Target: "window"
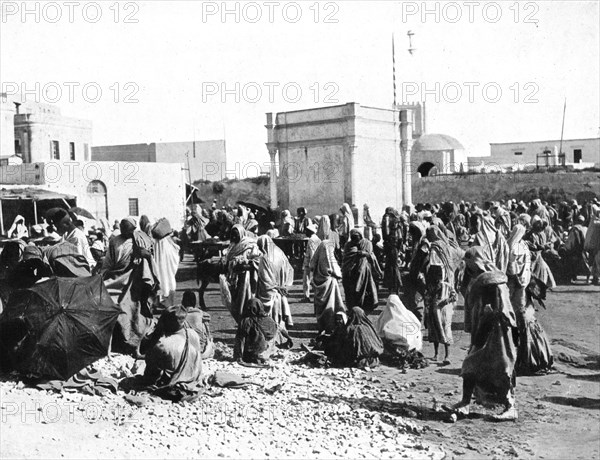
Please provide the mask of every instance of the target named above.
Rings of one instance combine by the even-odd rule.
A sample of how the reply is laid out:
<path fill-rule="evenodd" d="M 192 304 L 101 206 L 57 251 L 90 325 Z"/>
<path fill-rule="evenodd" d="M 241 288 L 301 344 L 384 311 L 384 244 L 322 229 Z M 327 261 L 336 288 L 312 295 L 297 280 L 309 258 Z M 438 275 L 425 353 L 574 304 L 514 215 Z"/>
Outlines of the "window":
<path fill-rule="evenodd" d="M 138 199 L 136 198 L 129 198 L 129 215 L 132 216 L 138 216 L 139 214 L 139 210 Z"/>
<path fill-rule="evenodd" d="M 14 142 L 15 153 L 17 156 L 21 156 L 22 154 L 21 140 L 19 139 L 15 139 Z"/>
<path fill-rule="evenodd" d="M 84 148 L 84 161 L 88 161 L 90 160 L 89 155 L 89 145 L 86 143 L 83 144 Z"/>
<path fill-rule="evenodd" d="M 75 144 L 74 142 L 70 142 L 69 144 L 70 160 L 73 161 L 75 160 Z"/>
<path fill-rule="evenodd" d="M 58 160 L 60 159 L 59 145 L 59 141 L 53 140 L 51 142 L 50 140 L 51 155 L 51 159 Z"/>
<path fill-rule="evenodd" d="M 582 161 L 582 150 L 580 149 L 574 149 L 573 151 L 574 163 L 581 163 Z"/>
<path fill-rule="evenodd" d="M 519 151 L 517 151 L 513 153 L 515 154 L 513 155 L 518 156 L 522 156 L 523 152 Z"/>
<path fill-rule="evenodd" d="M 100 218 L 108 218 L 107 197 L 107 190 L 105 184 L 98 180 L 93 180 L 87 185 L 88 205 L 89 211 L 95 216 L 97 221 Z"/>

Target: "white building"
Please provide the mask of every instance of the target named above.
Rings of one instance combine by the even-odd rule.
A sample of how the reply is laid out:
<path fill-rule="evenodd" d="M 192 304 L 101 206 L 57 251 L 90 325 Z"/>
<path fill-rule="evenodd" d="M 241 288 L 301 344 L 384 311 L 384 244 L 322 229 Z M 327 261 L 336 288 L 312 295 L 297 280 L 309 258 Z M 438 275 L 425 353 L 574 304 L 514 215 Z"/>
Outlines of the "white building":
<path fill-rule="evenodd" d="M 185 215 L 186 188 L 185 171 L 182 164 L 160 163 L 95 162 L 54 162 L 28 163 L 0 167 L 0 181 L 2 189 L 21 189 L 25 187 L 60 193 L 76 197 L 77 205 L 89 211 L 98 218 L 106 218 L 111 222 L 129 216 L 138 217 L 145 214 L 153 221 L 165 216 L 176 229 L 182 225 Z M 31 204 L 25 200 L 21 203 L 13 201 L 3 204 L 3 223 L 6 230 L 17 214 L 24 215 L 28 224 L 35 224 L 35 218 L 41 219 L 47 209 L 43 208 L 44 204 L 40 203 L 37 209 L 31 209 Z"/>
<path fill-rule="evenodd" d="M 600 138 L 586 138 L 582 139 L 563 139 L 561 156 L 561 139 L 555 140 L 522 142 L 490 143 L 490 155 L 486 156 L 474 157 L 469 156 L 469 166 L 473 169 L 484 167 L 488 169 L 518 170 L 555 167 L 567 167 L 575 169 L 581 169 L 600 166 Z"/>

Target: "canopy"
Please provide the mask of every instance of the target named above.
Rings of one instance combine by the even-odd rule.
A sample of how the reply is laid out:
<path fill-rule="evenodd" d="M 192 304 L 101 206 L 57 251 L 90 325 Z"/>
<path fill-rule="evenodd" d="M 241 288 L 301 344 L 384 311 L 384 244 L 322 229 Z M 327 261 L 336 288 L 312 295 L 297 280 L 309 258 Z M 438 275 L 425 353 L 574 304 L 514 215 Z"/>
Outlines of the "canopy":
<path fill-rule="evenodd" d="M 29 200 L 34 201 L 57 200 L 75 200 L 76 196 L 51 191 L 43 189 L 33 188 L 15 188 L 13 189 L 0 189 L 0 200 L 4 201 L 7 200 Z"/>
<path fill-rule="evenodd" d="M 68 209 L 76 204 L 76 196 L 34 187 L 23 187 L 19 188 L 4 188 L 0 189 L 0 234 L 4 234 L 5 230 L 9 228 L 14 218 L 18 215 L 25 217 L 27 223 L 37 224 L 39 221 L 39 216 L 43 216 L 46 211 L 53 207 L 63 207 Z"/>

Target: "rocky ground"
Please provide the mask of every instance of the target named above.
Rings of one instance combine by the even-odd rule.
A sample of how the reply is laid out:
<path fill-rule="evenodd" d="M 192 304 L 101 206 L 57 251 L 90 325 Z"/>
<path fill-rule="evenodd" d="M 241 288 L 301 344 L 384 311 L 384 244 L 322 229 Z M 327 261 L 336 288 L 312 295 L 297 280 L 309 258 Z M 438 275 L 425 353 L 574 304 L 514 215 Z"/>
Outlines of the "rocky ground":
<path fill-rule="evenodd" d="M 241 389 L 222 389 L 210 385 L 194 403 L 173 404 L 144 394 L 132 399 L 121 392 L 103 397 L 77 393 L 55 393 L 29 388 L 13 376 L 3 376 L 0 382 L 1 415 L 0 426 L 0 457 L 5 458 L 110 458 L 161 458 L 166 457 L 239 458 L 400 458 L 598 458 L 600 454 L 600 288 L 580 285 L 562 286 L 548 296 L 547 308 L 537 314 L 551 340 L 556 359 L 556 373 L 517 379 L 518 422 L 494 423 L 488 416 L 493 410 L 474 405 L 472 417 L 450 424 L 440 406 L 460 399 L 460 367 L 468 345 L 469 335 L 462 332 L 462 311 L 458 308 L 454 320 L 455 344 L 452 351 L 452 365 L 442 367 L 434 363 L 421 370 L 405 370 L 384 366 L 372 370 L 311 368 L 293 362 L 303 354 L 299 347 L 316 334 L 311 305 L 302 303 L 299 280 L 290 293 L 295 322 L 291 334 L 295 341 L 294 349 L 280 352 L 269 369 L 246 368 L 230 361 L 235 324 L 226 310 L 222 307 L 216 285 L 212 285 L 206 296 L 219 349 L 215 359 L 203 362 L 206 377 L 220 369 L 247 377 L 253 384 Z M 143 363 L 118 354 L 95 364 L 105 375 L 121 379 L 142 371 Z M 179 298 L 185 289 L 194 287 L 193 268 L 187 260 L 180 269 Z M 430 358 L 433 349 L 425 342 L 424 354 Z"/>

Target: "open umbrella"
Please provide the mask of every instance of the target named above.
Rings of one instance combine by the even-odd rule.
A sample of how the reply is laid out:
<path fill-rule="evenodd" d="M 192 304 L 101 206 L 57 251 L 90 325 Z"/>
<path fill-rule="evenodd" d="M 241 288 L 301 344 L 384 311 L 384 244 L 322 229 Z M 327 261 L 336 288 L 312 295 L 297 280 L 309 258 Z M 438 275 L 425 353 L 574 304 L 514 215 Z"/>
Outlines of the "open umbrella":
<path fill-rule="evenodd" d="M 53 278 L 37 284 L 30 288 L 11 293 L 5 309 L 0 318 L 0 336 L 4 350 L 16 370 L 24 374 L 66 380 L 79 371 L 107 354 L 113 329 L 121 310 L 112 300 L 103 283 L 101 276 L 80 278 Z"/>
<path fill-rule="evenodd" d="M 83 217 L 87 219 L 95 220 L 96 218 L 92 213 L 85 209 L 77 206 L 69 209 L 70 212 L 77 215 L 79 217 Z"/>

